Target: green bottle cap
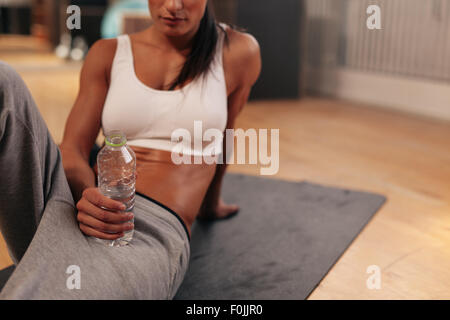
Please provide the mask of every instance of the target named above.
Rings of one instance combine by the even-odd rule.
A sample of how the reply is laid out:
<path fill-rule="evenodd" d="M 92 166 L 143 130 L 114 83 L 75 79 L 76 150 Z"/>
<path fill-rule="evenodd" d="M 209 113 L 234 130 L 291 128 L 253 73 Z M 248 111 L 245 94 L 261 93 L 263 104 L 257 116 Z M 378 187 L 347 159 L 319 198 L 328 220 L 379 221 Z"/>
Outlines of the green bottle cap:
<path fill-rule="evenodd" d="M 120 147 L 126 144 L 127 142 L 127 140 L 125 135 L 123 132 L 116 130 L 115 130 L 108 133 L 105 138 L 105 144 L 109 146 L 116 147 Z"/>

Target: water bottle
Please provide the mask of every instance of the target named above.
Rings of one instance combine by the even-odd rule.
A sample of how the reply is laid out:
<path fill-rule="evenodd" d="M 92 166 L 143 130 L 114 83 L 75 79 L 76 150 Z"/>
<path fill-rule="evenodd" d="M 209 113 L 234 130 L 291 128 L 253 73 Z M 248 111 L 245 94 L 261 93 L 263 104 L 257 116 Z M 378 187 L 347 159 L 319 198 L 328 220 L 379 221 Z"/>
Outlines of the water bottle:
<path fill-rule="evenodd" d="M 126 207 L 125 212 L 133 211 L 135 199 L 136 165 L 136 159 L 135 154 L 131 148 L 127 145 L 126 137 L 123 132 L 115 130 L 106 134 L 104 147 L 100 150 L 97 157 L 98 175 L 98 186 L 101 193 L 110 198 L 122 202 Z M 120 246 L 127 245 L 132 239 L 134 230 L 126 231 L 123 237 L 115 240 L 96 239 L 110 246 Z M 128 222 L 134 222 L 133 218 Z"/>

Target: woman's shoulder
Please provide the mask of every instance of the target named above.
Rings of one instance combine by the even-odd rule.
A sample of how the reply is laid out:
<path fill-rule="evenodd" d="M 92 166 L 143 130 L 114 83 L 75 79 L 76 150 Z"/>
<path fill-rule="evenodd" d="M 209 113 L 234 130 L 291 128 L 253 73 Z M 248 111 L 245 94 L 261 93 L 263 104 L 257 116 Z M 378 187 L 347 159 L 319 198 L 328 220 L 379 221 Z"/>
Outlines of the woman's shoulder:
<path fill-rule="evenodd" d="M 84 63 L 85 67 L 90 68 L 94 68 L 105 73 L 109 83 L 109 76 L 112 66 L 115 54 L 118 44 L 117 38 L 113 38 L 109 39 L 102 39 L 98 40 L 91 46 L 87 55 Z"/>
<path fill-rule="evenodd" d="M 250 33 L 233 28 L 226 24 L 225 30 L 228 40 L 229 41 L 225 41 L 223 56 L 224 62 L 224 68 L 234 74 L 236 79 L 241 79 L 244 81 L 249 82 L 248 85 L 253 85 L 259 75 L 261 68 L 261 56 L 259 43 L 255 37 Z"/>
<path fill-rule="evenodd" d="M 88 54 L 94 57 L 104 61 L 111 60 L 107 58 L 113 58 L 118 44 L 118 42 L 117 38 L 111 38 L 109 39 L 100 39 L 95 42 L 91 47 Z"/>
<path fill-rule="evenodd" d="M 227 39 L 228 37 L 228 42 L 224 49 L 227 53 L 232 54 L 239 57 L 245 57 L 259 54 L 260 50 L 259 44 L 256 38 L 251 34 L 243 30 L 241 30 L 224 23 L 220 23 L 226 33 Z"/>

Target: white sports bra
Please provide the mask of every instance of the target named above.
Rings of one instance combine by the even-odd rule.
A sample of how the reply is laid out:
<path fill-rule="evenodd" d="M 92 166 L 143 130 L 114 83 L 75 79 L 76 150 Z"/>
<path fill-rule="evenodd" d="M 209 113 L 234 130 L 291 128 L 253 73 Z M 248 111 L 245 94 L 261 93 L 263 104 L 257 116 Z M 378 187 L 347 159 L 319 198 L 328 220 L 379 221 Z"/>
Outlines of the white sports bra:
<path fill-rule="evenodd" d="M 211 128 L 217 129 L 223 133 L 226 127 L 228 113 L 227 108 L 227 92 L 224 71 L 222 62 L 223 54 L 224 33 L 218 29 L 219 36 L 215 56 L 208 71 L 180 89 L 171 91 L 159 90 L 149 87 L 137 78 L 134 67 L 134 60 L 129 35 L 122 35 L 117 38 L 117 47 L 112 66 L 110 85 L 102 112 L 102 129 L 105 134 L 112 130 L 119 130 L 125 133 L 129 145 L 162 150 L 173 151 L 175 146 L 183 139 L 172 141 L 172 133 L 176 130 L 182 128 L 185 132 L 189 132 L 192 139 L 188 147 L 184 147 L 180 153 L 188 155 L 201 156 L 205 154 L 205 150 L 219 149 L 223 142 L 214 138 L 202 143 L 194 143 L 194 126 L 197 133 L 202 129 L 200 133 L 202 138 L 205 131 Z"/>

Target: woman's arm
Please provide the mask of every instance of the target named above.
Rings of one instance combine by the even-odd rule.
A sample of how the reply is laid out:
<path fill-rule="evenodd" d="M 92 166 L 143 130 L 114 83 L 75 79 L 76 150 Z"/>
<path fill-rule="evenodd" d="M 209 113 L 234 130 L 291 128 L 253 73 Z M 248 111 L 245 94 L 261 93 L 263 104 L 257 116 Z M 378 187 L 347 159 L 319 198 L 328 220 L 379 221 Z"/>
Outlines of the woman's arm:
<path fill-rule="evenodd" d="M 116 239 L 122 236 L 124 231 L 132 229 L 132 225 L 122 223 L 131 219 L 132 215 L 119 211 L 124 210 L 124 205 L 120 202 L 108 198 L 101 194 L 96 186 L 95 175 L 89 164 L 89 155 L 100 130 L 102 112 L 109 86 L 109 74 L 117 44 L 116 40 L 100 40 L 93 45 L 86 58 L 80 76 L 80 88 L 77 98 L 66 123 L 63 140 L 60 146 L 65 173 L 78 210 L 77 218 L 81 231 L 87 235 L 110 240 Z M 107 207 L 109 210 L 102 209 Z"/>
<path fill-rule="evenodd" d="M 95 187 L 95 175 L 89 164 L 89 155 L 97 137 L 100 129 L 101 115 L 108 88 L 107 75 L 106 71 L 107 67 L 105 56 L 109 54 L 107 49 L 112 49 L 110 44 L 100 41 L 95 43 L 89 52 L 85 60 L 80 76 L 80 86 L 77 98 L 66 123 L 63 140 L 60 146 L 64 169 L 76 203 L 80 199 L 83 191 L 89 187 Z"/>
<path fill-rule="evenodd" d="M 233 31 L 230 35 L 230 42 L 229 53 L 224 56 L 224 66 L 226 65 L 226 73 L 232 75 L 234 89 L 228 98 L 228 117 L 226 129 L 235 129 L 235 120 L 247 102 L 253 85 L 257 80 L 261 71 L 261 62 L 260 49 L 258 43 L 254 37 L 248 34 Z M 223 150 L 222 154 L 223 164 L 217 164 L 216 171 L 214 176 L 205 196 L 199 215 L 200 218 L 223 218 L 237 211 L 238 205 L 227 205 L 220 198 L 222 182 L 228 164 L 226 162 L 226 135 L 224 131 L 223 144 Z"/>

